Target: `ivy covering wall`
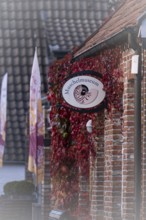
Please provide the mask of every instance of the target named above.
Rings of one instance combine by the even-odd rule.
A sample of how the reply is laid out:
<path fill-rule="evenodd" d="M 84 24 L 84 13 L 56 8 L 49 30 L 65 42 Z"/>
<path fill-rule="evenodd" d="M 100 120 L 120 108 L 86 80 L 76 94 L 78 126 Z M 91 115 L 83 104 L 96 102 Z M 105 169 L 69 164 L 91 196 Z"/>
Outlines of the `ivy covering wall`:
<path fill-rule="evenodd" d="M 53 182 L 52 202 L 55 208 L 69 209 L 73 213 L 78 213 L 79 174 L 79 167 L 84 175 L 89 176 L 89 164 L 90 156 L 95 159 L 96 153 L 94 143 L 95 140 L 100 131 L 100 120 L 97 124 L 97 116 L 101 114 L 101 111 L 90 112 L 86 113 L 71 110 L 66 104 L 62 97 L 61 91 L 66 78 L 78 72 L 86 70 L 98 71 L 102 75 L 101 82 L 103 83 L 105 92 L 106 92 L 105 105 L 109 113 L 113 107 L 122 112 L 122 103 L 121 98 L 123 90 L 123 83 L 122 72 L 119 68 L 119 65 L 121 57 L 121 47 L 115 47 L 117 48 L 105 50 L 101 53 L 94 56 L 75 61 L 72 60 L 72 55 L 68 54 L 62 59 L 54 62 L 52 66 L 50 67 L 48 75 L 49 85 L 49 92 L 48 99 L 51 105 L 50 119 L 52 128 L 51 137 L 52 156 L 51 163 L 51 171 Z M 92 119 L 93 125 L 93 130 L 91 134 L 88 133 L 86 129 L 86 124 L 89 119 Z"/>

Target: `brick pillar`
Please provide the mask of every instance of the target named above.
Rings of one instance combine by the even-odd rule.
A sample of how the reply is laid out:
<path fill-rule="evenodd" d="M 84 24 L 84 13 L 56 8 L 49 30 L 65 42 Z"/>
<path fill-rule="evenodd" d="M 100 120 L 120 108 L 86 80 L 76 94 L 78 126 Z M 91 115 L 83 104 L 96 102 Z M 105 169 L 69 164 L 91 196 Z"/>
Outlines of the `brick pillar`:
<path fill-rule="evenodd" d="M 94 162 L 91 161 L 91 172 L 90 185 L 91 197 L 90 195 L 91 201 L 91 212 L 92 220 L 103 220 L 104 214 L 104 133 L 104 114 L 102 113 L 101 112 L 100 117 L 97 118 L 97 126 L 96 125 L 98 132 L 97 131 L 97 136 L 94 141 L 95 145 L 97 154 Z M 100 119 L 100 124 L 99 122 Z"/>
<path fill-rule="evenodd" d="M 44 170 L 44 178 L 42 186 L 42 198 L 41 205 L 42 209 L 41 211 L 43 216 L 43 220 L 48 220 L 49 212 L 51 208 L 50 196 L 51 190 L 51 180 L 49 171 L 50 169 L 50 163 L 48 157 L 49 159 L 50 151 L 50 147 L 44 147 L 44 152 L 46 160 L 45 159 Z M 47 138 L 45 141 L 48 142 Z"/>
<path fill-rule="evenodd" d="M 105 135 L 104 140 L 105 140 L 104 144 L 105 160 L 104 181 L 104 219 L 107 220 L 120 220 L 121 218 L 121 183 L 122 157 L 121 153 L 122 149 L 122 144 L 121 123 L 121 114 L 114 109 L 113 109 L 111 114 L 112 114 L 110 119 L 107 113 L 105 113 L 106 118 L 105 121 L 105 126 L 104 131 Z"/>
<path fill-rule="evenodd" d="M 81 168 L 79 171 L 79 199 L 78 203 L 79 215 L 78 220 L 88 220 L 89 208 L 90 210 L 89 203 L 89 178 L 82 173 Z"/>
<path fill-rule="evenodd" d="M 51 184 L 50 169 L 50 165 L 51 151 L 50 140 L 51 134 L 50 136 L 50 131 L 47 130 L 47 127 L 50 127 L 46 119 L 45 121 L 45 130 L 44 147 L 44 174 L 42 186 L 41 193 L 41 206 L 42 220 L 48 220 L 49 212 L 51 208 L 51 200 L 50 202 L 51 194 Z M 47 118 L 49 113 L 44 108 L 45 119 Z"/>
<path fill-rule="evenodd" d="M 123 65 L 125 73 L 124 82 L 123 106 L 123 134 L 122 155 L 122 204 L 121 208 L 122 214 L 122 220 L 134 220 L 135 212 L 135 198 L 134 173 L 134 122 L 134 81 L 132 75 L 129 74 L 130 70 L 130 66 L 127 64 L 130 62 L 131 58 L 132 57 L 128 56 L 128 51 L 127 54 L 125 52 L 125 56 Z"/>

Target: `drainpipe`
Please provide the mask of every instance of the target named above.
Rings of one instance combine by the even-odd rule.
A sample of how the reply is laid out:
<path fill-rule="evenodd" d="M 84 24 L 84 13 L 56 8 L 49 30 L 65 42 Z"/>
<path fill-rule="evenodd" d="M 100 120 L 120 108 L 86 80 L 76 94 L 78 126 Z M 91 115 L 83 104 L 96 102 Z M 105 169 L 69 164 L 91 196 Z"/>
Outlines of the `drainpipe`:
<path fill-rule="evenodd" d="M 137 40 L 141 43 L 137 44 L 137 52 L 139 56 L 138 67 L 138 74 L 135 75 L 135 212 L 136 210 L 135 216 L 135 220 L 140 220 L 141 214 L 141 207 L 142 201 L 141 197 L 142 173 L 142 169 L 141 146 L 142 145 L 141 138 L 141 85 L 142 73 L 141 75 L 142 67 L 142 50 L 146 48 L 146 12 L 138 19 L 139 27 L 139 32 Z"/>
<path fill-rule="evenodd" d="M 132 29 L 130 29 L 129 32 L 129 43 L 131 44 L 131 48 L 136 51 L 136 58 L 138 55 L 138 59 L 136 59 L 136 62 L 135 61 L 134 63 L 132 59 L 132 67 L 131 73 L 133 73 L 135 74 L 134 83 L 135 81 L 134 88 L 135 93 L 134 102 L 134 106 L 135 108 L 134 115 L 134 159 L 135 171 L 134 169 L 135 179 L 135 220 L 140 220 L 141 200 L 141 175 L 142 171 L 141 173 L 141 59 L 141 44 L 140 46 L 137 42 L 137 37 Z M 136 65 L 134 65 L 134 68 L 133 68 L 133 64 L 134 64 L 136 63 Z M 134 56 L 133 59 L 135 56 L 134 54 Z"/>
<path fill-rule="evenodd" d="M 140 220 L 141 199 L 141 47 L 138 51 L 139 58 L 138 65 L 138 74 L 135 74 L 135 138 L 134 142 L 135 148 L 135 169 L 135 220 Z"/>

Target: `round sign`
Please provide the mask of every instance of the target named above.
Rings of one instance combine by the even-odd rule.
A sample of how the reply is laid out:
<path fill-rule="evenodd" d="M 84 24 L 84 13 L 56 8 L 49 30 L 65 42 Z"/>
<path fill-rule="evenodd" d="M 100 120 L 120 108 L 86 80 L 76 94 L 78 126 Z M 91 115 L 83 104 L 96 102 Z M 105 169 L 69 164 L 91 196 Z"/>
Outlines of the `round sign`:
<path fill-rule="evenodd" d="M 96 106 L 102 102 L 104 100 L 105 96 L 105 92 L 103 89 L 103 84 L 97 78 L 90 76 L 82 75 L 80 76 L 76 76 L 66 81 L 62 89 L 62 93 L 63 97 L 67 103 L 74 107 L 83 109 L 92 108 Z"/>

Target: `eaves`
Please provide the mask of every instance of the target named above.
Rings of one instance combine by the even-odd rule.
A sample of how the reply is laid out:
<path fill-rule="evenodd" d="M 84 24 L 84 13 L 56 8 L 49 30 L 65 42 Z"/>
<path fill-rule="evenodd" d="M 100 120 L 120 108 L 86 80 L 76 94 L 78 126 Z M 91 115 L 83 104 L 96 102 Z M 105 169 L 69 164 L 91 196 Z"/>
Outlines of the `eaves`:
<path fill-rule="evenodd" d="M 132 40 L 132 45 L 129 45 L 134 49 L 138 46 L 136 44 L 135 38 L 137 35 L 137 31 L 135 27 L 129 27 L 122 30 L 118 33 L 117 33 L 103 41 L 99 41 L 101 42 L 93 45 L 92 44 L 90 48 L 88 47 L 87 49 L 83 50 L 80 49 L 74 53 L 73 59 L 74 61 L 77 60 L 87 57 L 92 56 L 107 48 L 110 48 L 115 46 L 116 45 L 127 43 L 131 44 L 131 41 L 129 41 L 129 36 L 131 36 L 134 40 L 134 44 Z M 81 48 L 84 48 L 84 45 L 82 45 Z M 81 52 L 77 52 L 81 50 Z"/>

